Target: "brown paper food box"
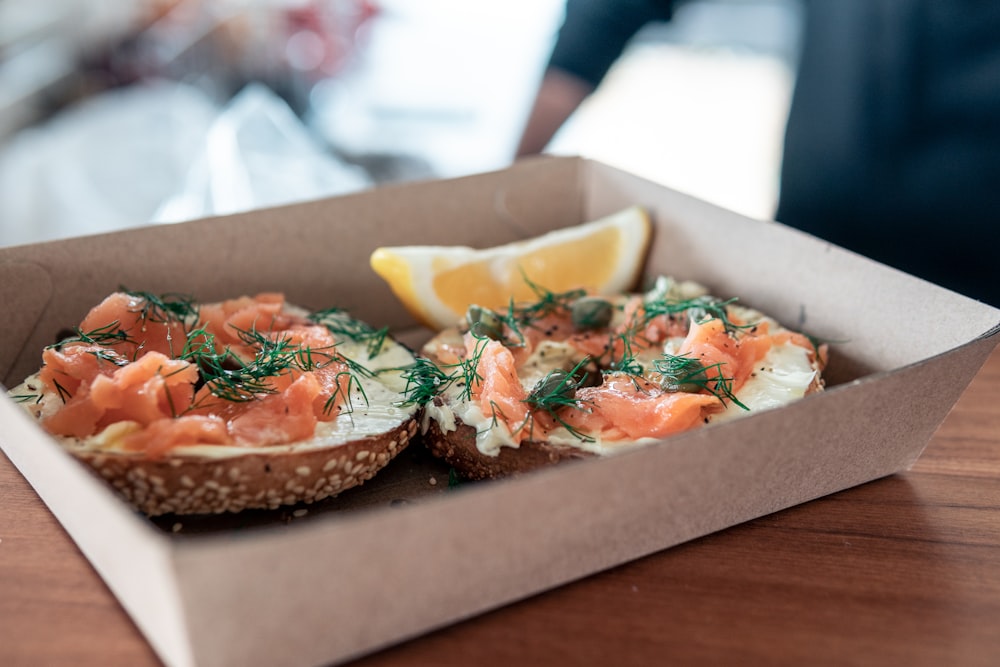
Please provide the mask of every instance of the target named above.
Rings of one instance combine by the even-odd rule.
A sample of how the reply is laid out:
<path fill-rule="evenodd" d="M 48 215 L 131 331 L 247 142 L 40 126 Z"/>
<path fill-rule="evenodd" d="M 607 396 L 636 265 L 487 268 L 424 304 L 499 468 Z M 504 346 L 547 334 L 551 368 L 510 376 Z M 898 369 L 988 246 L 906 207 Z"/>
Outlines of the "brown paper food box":
<path fill-rule="evenodd" d="M 430 244 L 494 245 L 589 220 L 637 203 L 648 208 L 657 226 L 646 272 L 694 279 L 825 340 L 834 341 L 826 391 L 781 409 L 698 430 L 614 457 L 571 464 L 501 482 L 448 486 L 448 471 L 411 446 L 374 480 L 302 515 L 285 510 L 161 524 L 134 514 L 106 485 L 62 451 L 10 399 L 0 399 L 0 445 L 53 511 L 167 665 L 310 665 L 339 662 L 661 549 L 803 502 L 905 469 L 911 465 L 998 341 L 999 311 L 779 225 L 745 218 L 596 162 L 575 158 L 539 158 L 496 173 L 379 189 L 355 195 L 220 218 L 0 250 L 0 288 L 9 322 L 0 330 L 0 378 L 10 388 L 39 366 L 41 349 L 119 285 L 155 292 L 181 292 L 208 301 L 264 291 L 283 291 L 291 302 L 312 308 L 342 306 L 370 323 L 387 324 L 417 344 L 424 336 L 366 264 L 370 253 L 379 245 Z"/>

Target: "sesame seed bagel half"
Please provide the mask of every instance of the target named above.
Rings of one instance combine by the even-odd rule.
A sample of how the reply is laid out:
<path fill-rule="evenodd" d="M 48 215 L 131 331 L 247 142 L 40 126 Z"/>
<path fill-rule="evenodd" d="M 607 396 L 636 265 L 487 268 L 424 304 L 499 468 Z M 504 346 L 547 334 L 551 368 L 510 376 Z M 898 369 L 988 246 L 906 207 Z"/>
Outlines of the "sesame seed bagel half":
<path fill-rule="evenodd" d="M 648 292 L 599 298 L 578 290 L 557 294 L 538 288 L 539 302 L 513 304 L 504 314 L 472 306 L 461 324 L 437 333 L 420 352 L 437 367 L 437 374 L 425 373 L 438 390 L 425 404 L 422 428 L 426 447 L 467 479 L 500 478 L 574 460 L 607 456 L 657 442 L 677 433 L 779 407 L 824 389 L 822 374 L 827 359 L 827 347 L 757 311 L 711 295 L 702 285 L 661 277 Z"/>
<path fill-rule="evenodd" d="M 286 303 L 281 295 L 267 294 L 208 304 L 142 293 L 117 292 L 95 307 L 69 337 L 44 350 L 42 368 L 8 393 L 66 450 L 105 480 L 128 502 L 147 516 L 213 514 L 321 501 L 368 481 L 408 445 L 418 429 L 421 408 L 406 399 L 406 370 L 416 362 L 411 351 L 387 335 L 336 309 L 311 313 Z"/>

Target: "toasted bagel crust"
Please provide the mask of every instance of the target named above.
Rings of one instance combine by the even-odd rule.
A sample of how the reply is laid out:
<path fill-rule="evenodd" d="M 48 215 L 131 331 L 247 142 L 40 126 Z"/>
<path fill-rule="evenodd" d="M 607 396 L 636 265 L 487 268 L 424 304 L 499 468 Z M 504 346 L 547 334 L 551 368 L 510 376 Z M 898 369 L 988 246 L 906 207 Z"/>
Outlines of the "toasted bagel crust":
<path fill-rule="evenodd" d="M 503 447 L 496 457 L 484 455 L 476 447 L 476 428 L 463 423 L 457 423 L 455 431 L 443 432 L 437 422 L 431 419 L 422 441 L 432 454 L 448 463 L 465 479 L 476 480 L 494 479 L 511 476 L 566 461 L 593 458 L 595 454 L 577 448 L 532 440 L 522 441 L 517 449 Z"/>
<path fill-rule="evenodd" d="M 152 459 L 143 456 L 110 452 L 74 451 L 74 455 L 107 481 L 131 504 L 147 515 L 237 512 L 246 509 L 275 509 L 282 505 L 317 502 L 367 481 L 408 445 L 417 429 L 417 419 L 409 419 L 387 432 L 329 447 L 298 450 L 247 450 L 246 454 L 222 458 L 213 458 L 181 455 Z"/>

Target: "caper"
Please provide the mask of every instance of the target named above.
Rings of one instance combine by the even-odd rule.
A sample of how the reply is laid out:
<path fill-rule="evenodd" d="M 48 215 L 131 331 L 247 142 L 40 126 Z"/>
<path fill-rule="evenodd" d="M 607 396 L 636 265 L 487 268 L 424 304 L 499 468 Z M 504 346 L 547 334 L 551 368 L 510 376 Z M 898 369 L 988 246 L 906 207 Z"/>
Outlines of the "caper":
<path fill-rule="evenodd" d="M 490 309 L 473 304 L 468 307 L 466 315 L 466 320 L 469 326 L 469 331 L 475 336 L 481 338 L 488 338 L 494 340 L 502 340 L 503 336 L 503 322 L 499 315 Z"/>
<path fill-rule="evenodd" d="M 659 376 L 659 383 L 663 390 L 671 393 L 675 392 L 696 393 L 705 386 L 705 383 L 708 379 L 706 370 L 699 360 L 682 356 L 673 356 L 666 355 L 661 359 L 657 360 L 654 365 Z"/>
<path fill-rule="evenodd" d="M 574 327 L 582 330 L 602 328 L 608 326 L 612 318 L 613 312 L 613 305 L 606 300 L 599 297 L 584 297 L 574 302 L 571 310 L 572 320 Z"/>
<path fill-rule="evenodd" d="M 690 320 L 695 323 L 701 323 L 707 320 L 719 318 L 721 314 L 725 313 L 724 307 L 720 301 L 711 297 L 699 297 L 696 301 L 697 305 L 693 305 L 687 309 Z"/>
<path fill-rule="evenodd" d="M 678 382 L 676 378 L 665 378 L 661 385 L 664 391 L 671 393 L 683 392 L 684 393 L 698 393 L 704 386 L 691 382 Z"/>
<path fill-rule="evenodd" d="M 538 407 L 545 404 L 559 403 L 572 400 L 576 393 L 576 386 L 570 373 L 561 369 L 555 369 L 537 382 L 524 401 L 533 407 Z"/>

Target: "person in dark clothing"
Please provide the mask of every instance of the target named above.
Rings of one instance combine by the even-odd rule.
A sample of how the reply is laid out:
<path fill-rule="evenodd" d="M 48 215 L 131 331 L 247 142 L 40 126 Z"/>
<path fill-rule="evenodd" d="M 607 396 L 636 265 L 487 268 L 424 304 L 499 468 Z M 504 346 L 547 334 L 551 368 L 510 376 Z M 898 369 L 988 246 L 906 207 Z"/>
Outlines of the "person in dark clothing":
<path fill-rule="evenodd" d="M 864 255 L 991 304 L 1000 305 L 1000 21 L 1000 3 L 990 0 L 804 0 L 805 20 L 802 51 L 785 134 L 777 220 Z M 651 21 L 668 20 L 676 3 L 662 0 L 567 0 L 565 17 L 517 154 L 539 153 L 568 116 L 598 85 L 638 30 Z"/>

